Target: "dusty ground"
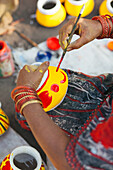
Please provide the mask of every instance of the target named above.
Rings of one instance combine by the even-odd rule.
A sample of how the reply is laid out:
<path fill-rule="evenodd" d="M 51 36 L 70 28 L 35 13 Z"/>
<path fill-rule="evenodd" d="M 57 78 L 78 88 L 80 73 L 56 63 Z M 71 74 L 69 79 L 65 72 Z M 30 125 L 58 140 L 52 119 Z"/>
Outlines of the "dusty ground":
<path fill-rule="evenodd" d="M 37 43 L 43 42 L 44 41 L 49 37 L 58 35 L 58 32 L 59 30 L 67 20 L 67 19 L 60 25 L 58 27 L 52 28 L 47 28 L 43 27 L 37 23 L 35 19 L 30 19 L 30 16 L 36 12 L 36 6 L 37 0 L 20 0 L 20 4 L 18 9 L 17 10 L 13 15 L 14 20 L 17 20 L 22 18 L 25 20 L 24 21 L 17 25 L 17 29 L 21 32 L 28 36 L 31 39 Z M 35 140 L 31 132 L 29 132 L 21 128 L 20 127 L 15 120 L 14 115 L 15 111 L 14 106 L 14 104 L 10 96 L 10 94 L 13 88 L 15 87 L 14 78 L 12 75 L 11 77 L 4 79 L 0 79 L 0 100 L 2 103 L 2 107 L 5 112 L 8 116 L 10 120 L 10 124 L 12 128 L 22 136 L 30 145 L 34 147 L 39 150 L 41 154 L 44 159 L 45 159 L 44 153 L 43 152 Z M 18 34 L 14 32 L 13 34 L 9 35 L 5 35 L 0 37 L 0 39 L 8 42 L 13 48 L 18 47 L 23 47 L 26 49 L 33 47 L 30 44 L 17 35 Z M 98 11 L 100 3 L 103 1 L 101 0 L 95 0 L 95 7 L 92 13 L 88 16 L 85 18 L 90 18 L 96 15 L 98 15 Z M 31 23 L 32 21 L 32 25 Z"/>

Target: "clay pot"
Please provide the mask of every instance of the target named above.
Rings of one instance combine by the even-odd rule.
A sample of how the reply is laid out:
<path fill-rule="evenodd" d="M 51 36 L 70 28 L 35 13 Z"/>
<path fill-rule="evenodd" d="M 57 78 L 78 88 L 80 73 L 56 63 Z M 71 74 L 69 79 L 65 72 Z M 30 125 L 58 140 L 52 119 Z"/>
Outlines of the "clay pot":
<path fill-rule="evenodd" d="M 59 0 L 39 0 L 37 3 L 36 19 L 39 24 L 46 27 L 53 27 L 57 26 L 65 20 L 66 16 L 66 12 L 64 7 Z"/>

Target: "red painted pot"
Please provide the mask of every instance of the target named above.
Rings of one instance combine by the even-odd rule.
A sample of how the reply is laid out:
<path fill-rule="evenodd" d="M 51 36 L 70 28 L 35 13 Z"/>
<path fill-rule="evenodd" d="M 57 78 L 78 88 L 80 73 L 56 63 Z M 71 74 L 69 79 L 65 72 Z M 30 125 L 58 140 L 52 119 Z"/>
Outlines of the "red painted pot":
<path fill-rule="evenodd" d="M 14 72 L 14 63 L 12 58 L 12 54 L 10 49 L 7 44 L 3 41 L 0 41 L 0 77 L 7 77 L 11 76 Z"/>

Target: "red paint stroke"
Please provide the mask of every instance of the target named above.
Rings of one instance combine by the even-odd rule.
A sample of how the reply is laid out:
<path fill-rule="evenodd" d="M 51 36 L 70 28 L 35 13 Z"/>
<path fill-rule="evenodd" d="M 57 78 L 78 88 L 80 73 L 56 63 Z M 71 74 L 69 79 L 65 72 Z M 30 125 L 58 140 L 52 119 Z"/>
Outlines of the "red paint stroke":
<path fill-rule="evenodd" d="M 66 76 L 62 71 L 60 72 L 64 75 L 64 79 L 59 82 L 61 83 L 65 83 L 66 81 Z"/>
<path fill-rule="evenodd" d="M 59 90 L 59 85 L 55 84 L 54 83 L 51 87 L 51 90 L 55 92 L 58 92 Z"/>
<path fill-rule="evenodd" d="M 51 104 L 52 100 L 52 95 L 50 98 L 49 96 L 49 92 L 47 91 L 45 91 L 39 94 L 39 98 L 40 98 L 43 104 L 43 107 L 46 108 Z"/>
<path fill-rule="evenodd" d="M 60 66 L 62 61 L 63 61 L 63 57 L 61 57 L 60 61 L 57 67 L 56 71 L 57 73 Z"/>

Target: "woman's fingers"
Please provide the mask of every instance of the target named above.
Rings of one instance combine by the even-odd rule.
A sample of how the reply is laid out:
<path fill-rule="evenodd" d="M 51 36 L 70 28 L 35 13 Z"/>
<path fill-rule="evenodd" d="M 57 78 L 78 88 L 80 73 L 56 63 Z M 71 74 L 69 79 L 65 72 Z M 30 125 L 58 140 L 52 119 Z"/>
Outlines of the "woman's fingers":
<path fill-rule="evenodd" d="M 75 22 L 76 22 L 76 18 L 75 17 L 70 20 L 60 29 L 59 34 L 59 44 L 61 45 L 62 49 L 65 49 L 67 46 L 67 39 L 68 39 L 73 27 Z"/>
<path fill-rule="evenodd" d="M 87 43 L 88 43 L 88 39 L 83 36 L 81 36 L 81 37 L 77 39 L 77 40 L 73 42 L 68 46 L 67 51 L 69 51 L 80 48 L 81 47 Z"/>
<path fill-rule="evenodd" d="M 37 68 L 38 69 L 34 72 L 34 76 L 38 76 L 38 79 L 42 79 L 43 76 L 47 69 L 48 69 L 49 63 L 48 61 L 44 62 Z"/>

